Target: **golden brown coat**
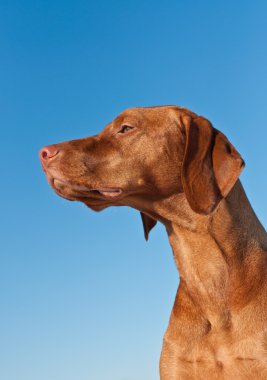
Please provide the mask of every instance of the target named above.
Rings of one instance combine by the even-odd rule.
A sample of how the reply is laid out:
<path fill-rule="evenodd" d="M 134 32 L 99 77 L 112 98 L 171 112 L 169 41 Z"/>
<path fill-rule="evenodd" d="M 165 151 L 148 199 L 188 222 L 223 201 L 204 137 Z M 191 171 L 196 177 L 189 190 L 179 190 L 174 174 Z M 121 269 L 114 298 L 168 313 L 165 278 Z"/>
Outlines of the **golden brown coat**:
<path fill-rule="evenodd" d="M 98 211 L 112 205 L 125 205 L 133 207 L 141 212 L 146 238 L 157 221 L 163 222 L 166 228 L 180 275 L 180 282 L 167 330 L 164 337 L 160 363 L 160 380 L 267 380 L 267 267 L 266 258 L 267 242 L 266 233 L 252 209 L 238 178 L 244 165 L 241 156 L 223 134 L 214 128 L 208 120 L 180 107 L 165 106 L 163 107 L 133 108 L 122 113 L 97 136 L 66 142 L 43 148 L 40 153 L 43 168 L 53 189 L 64 198 L 81 201 L 94 210 Z"/>

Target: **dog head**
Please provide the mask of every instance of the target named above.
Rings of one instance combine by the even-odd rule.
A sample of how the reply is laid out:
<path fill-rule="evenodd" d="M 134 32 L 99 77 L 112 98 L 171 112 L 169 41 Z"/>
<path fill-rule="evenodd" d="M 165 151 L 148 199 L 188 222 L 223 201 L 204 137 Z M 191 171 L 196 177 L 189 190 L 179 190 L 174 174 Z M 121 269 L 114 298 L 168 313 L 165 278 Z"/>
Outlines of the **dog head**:
<path fill-rule="evenodd" d="M 83 202 L 93 210 L 98 211 L 113 205 L 125 205 L 133 207 L 141 211 L 146 237 L 156 223 L 157 217 L 153 205 L 177 193 L 183 193 L 192 210 L 197 213 L 207 215 L 214 211 L 222 199 L 226 197 L 238 178 L 244 165 L 243 161 L 240 155 L 224 135 L 212 126 L 208 120 L 184 108 L 172 106 L 135 108 L 126 110 L 105 127 L 98 135 L 48 146 L 41 149 L 40 154 L 41 163 L 50 184 L 57 194 L 69 200 L 77 200 Z"/>

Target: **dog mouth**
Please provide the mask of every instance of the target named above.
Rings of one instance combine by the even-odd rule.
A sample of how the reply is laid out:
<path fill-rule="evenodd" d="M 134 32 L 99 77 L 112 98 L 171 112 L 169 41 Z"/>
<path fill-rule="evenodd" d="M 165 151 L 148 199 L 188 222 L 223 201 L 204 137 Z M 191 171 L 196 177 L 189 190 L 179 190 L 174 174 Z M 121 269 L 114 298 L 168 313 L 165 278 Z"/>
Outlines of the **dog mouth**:
<path fill-rule="evenodd" d="M 94 187 L 90 188 L 84 185 L 79 185 L 70 183 L 70 182 L 55 178 L 49 178 L 50 184 L 57 194 L 61 196 L 70 200 L 77 200 L 92 199 L 96 200 L 107 199 L 114 199 L 119 197 L 122 195 L 122 191 L 120 188 L 110 187 Z"/>
<path fill-rule="evenodd" d="M 101 188 L 97 189 L 87 190 L 90 192 L 88 193 L 93 193 L 101 195 L 108 198 L 115 198 L 121 195 L 122 191 L 121 189 L 111 188 Z"/>

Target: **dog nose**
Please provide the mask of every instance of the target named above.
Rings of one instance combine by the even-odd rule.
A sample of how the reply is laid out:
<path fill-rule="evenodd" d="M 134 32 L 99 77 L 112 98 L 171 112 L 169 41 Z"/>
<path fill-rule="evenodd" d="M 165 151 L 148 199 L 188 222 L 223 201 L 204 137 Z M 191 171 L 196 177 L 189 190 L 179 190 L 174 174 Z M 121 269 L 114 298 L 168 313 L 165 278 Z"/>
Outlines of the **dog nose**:
<path fill-rule="evenodd" d="M 59 151 L 58 147 L 55 145 L 44 146 L 40 151 L 40 158 L 41 160 L 46 162 L 57 155 Z"/>

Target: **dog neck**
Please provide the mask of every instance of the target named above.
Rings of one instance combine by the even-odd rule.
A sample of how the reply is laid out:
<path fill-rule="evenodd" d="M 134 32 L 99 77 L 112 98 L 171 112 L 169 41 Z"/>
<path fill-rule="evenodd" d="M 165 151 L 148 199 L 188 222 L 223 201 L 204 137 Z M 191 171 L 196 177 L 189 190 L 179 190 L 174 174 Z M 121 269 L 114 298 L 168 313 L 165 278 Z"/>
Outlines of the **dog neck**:
<path fill-rule="evenodd" d="M 267 242 L 265 230 L 257 218 L 246 196 L 240 181 L 238 181 L 226 199 L 222 200 L 220 204 L 212 215 L 206 216 L 195 214 L 190 208 L 183 194 L 177 195 L 165 201 L 157 212 L 163 220 L 167 230 L 180 276 L 179 292 L 191 299 L 191 305 L 197 305 L 209 320 L 218 319 L 224 324 L 229 322 L 229 310 L 242 307 L 257 295 L 262 287 L 267 270 L 266 255 Z M 178 209 L 173 212 L 175 205 Z M 172 212 L 169 214 L 170 204 Z"/>

